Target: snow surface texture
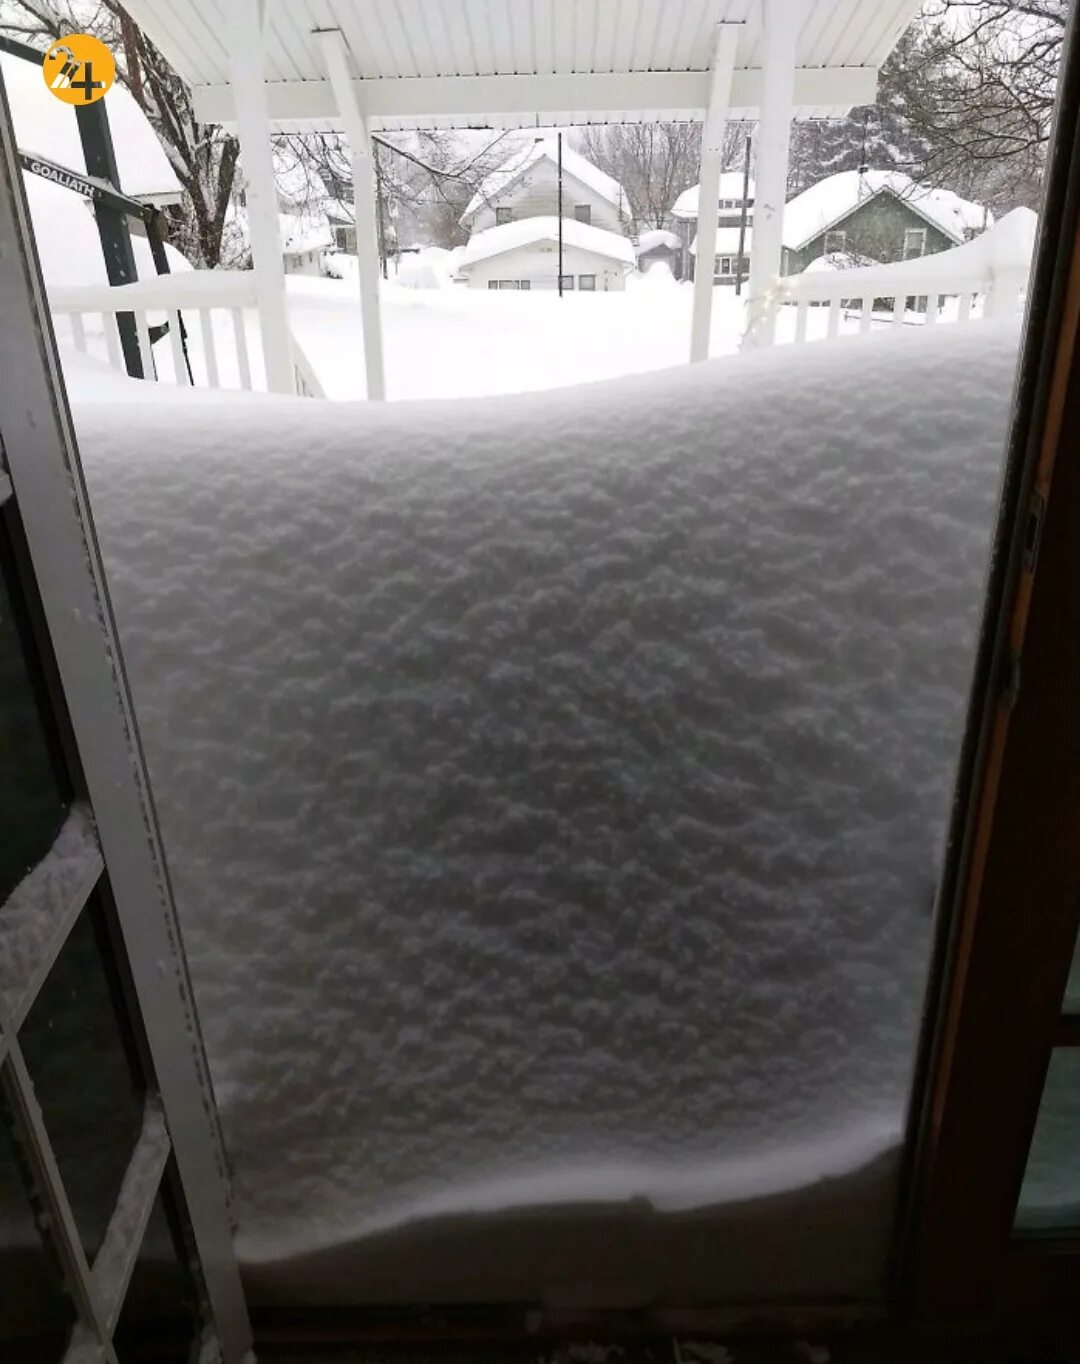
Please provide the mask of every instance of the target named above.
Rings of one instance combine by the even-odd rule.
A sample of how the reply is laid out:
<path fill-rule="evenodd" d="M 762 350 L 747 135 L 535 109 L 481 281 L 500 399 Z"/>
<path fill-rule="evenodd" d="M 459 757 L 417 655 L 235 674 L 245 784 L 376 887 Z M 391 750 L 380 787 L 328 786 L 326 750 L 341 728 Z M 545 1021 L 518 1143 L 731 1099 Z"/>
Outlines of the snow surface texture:
<path fill-rule="evenodd" d="M 47 855 L 20 882 L 0 908 L 0 1001 L 9 1013 L 14 1013 L 32 981 L 47 960 L 50 947 L 63 925 L 71 921 L 101 874 L 102 862 L 92 818 L 84 806 L 73 807 Z"/>
<path fill-rule="evenodd" d="M 119 379 L 93 402 L 71 375 L 80 438 L 165 835 L 236 1181 L 239 1247 L 255 1292 L 361 1297 L 564 1295 L 598 1301 L 874 1292 L 885 1264 L 889 1209 L 927 968 L 932 899 L 979 606 L 1016 346 L 1015 325 L 978 323 L 921 334 L 828 342 L 539 396 L 383 407 L 177 393 L 161 404 L 117 402 Z"/>

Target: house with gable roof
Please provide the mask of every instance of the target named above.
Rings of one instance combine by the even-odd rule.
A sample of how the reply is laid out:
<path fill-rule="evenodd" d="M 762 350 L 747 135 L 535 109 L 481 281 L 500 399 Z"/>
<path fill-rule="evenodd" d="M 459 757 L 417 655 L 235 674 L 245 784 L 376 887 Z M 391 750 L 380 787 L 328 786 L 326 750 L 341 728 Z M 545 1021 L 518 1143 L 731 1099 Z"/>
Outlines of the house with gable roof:
<path fill-rule="evenodd" d="M 822 179 L 790 200 L 784 208 L 782 274 L 799 274 L 820 257 L 835 259 L 837 264 L 896 261 L 921 257 L 965 243 L 994 223 L 989 209 L 946 189 L 919 184 L 904 173 L 893 170 L 844 171 Z"/>
<path fill-rule="evenodd" d="M 461 218 L 462 225 L 472 233 L 533 217 L 557 217 L 559 213 L 558 136 L 548 134 L 523 145 L 481 182 Z M 562 152 L 562 217 L 622 235 L 631 221 L 628 200 L 622 186 L 564 141 Z"/>

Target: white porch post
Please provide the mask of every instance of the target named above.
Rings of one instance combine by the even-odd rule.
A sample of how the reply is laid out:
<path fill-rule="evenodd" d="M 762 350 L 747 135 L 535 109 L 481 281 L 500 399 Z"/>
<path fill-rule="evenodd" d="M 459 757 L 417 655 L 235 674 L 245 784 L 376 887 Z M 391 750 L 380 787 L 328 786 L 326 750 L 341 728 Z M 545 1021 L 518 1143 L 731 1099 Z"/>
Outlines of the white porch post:
<path fill-rule="evenodd" d="M 294 393 L 295 387 L 285 296 L 284 273 L 270 137 L 270 127 L 264 73 L 261 0 L 230 0 L 230 61 L 248 220 L 262 343 L 268 389 L 276 393 Z"/>
<path fill-rule="evenodd" d="M 804 4 L 785 0 L 762 0 L 764 19 L 764 52 L 763 85 L 756 149 L 755 201 L 750 262 L 747 341 L 752 344 L 763 338 L 767 295 L 781 274 L 783 213 L 786 197 L 789 161 L 791 122 L 794 104 L 796 45 L 805 12 Z"/>
<path fill-rule="evenodd" d="M 719 208 L 718 204 L 724 137 L 730 100 L 738 25 L 720 24 L 717 31 L 711 74 L 708 105 L 703 126 L 697 228 L 690 358 L 693 363 L 708 358 Z"/>
<path fill-rule="evenodd" d="M 324 62 L 350 145 L 352 163 L 358 270 L 367 397 L 381 401 L 385 396 L 385 383 L 379 291 L 379 258 L 373 156 L 367 120 L 359 106 L 349 72 L 345 39 L 339 28 L 318 31 Z"/>

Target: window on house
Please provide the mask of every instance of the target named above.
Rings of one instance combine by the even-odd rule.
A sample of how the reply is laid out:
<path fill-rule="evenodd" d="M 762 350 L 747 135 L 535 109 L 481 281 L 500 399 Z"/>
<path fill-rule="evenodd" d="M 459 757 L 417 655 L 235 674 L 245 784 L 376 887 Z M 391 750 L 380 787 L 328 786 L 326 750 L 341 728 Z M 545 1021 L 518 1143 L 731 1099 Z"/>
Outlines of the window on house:
<path fill-rule="evenodd" d="M 596 291 L 596 274 L 583 274 L 578 277 L 578 286 L 580 291 Z"/>
<path fill-rule="evenodd" d="M 499 206 L 495 210 L 496 225 L 505 225 L 512 221 L 512 208 Z"/>
<path fill-rule="evenodd" d="M 524 291 L 531 290 L 531 280 L 527 279 L 519 280 L 520 289 Z"/>
<path fill-rule="evenodd" d="M 844 252 L 846 248 L 846 230 L 830 230 L 824 234 L 824 250 L 825 254 Z"/>
<path fill-rule="evenodd" d="M 714 274 L 714 278 L 719 278 L 723 276 L 729 276 L 732 272 L 732 258 L 729 256 L 717 256 Z"/>
<path fill-rule="evenodd" d="M 927 232 L 925 228 L 907 228 L 904 234 L 903 259 L 918 258 L 925 254 L 926 248 Z"/>
<path fill-rule="evenodd" d="M 574 215 L 577 221 L 587 224 L 591 224 L 591 206 L 588 204 L 576 204 L 574 210 Z"/>
<path fill-rule="evenodd" d="M 560 284 L 563 291 L 573 290 L 574 286 L 574 275 L 563 275 L 561 278 Z"/>

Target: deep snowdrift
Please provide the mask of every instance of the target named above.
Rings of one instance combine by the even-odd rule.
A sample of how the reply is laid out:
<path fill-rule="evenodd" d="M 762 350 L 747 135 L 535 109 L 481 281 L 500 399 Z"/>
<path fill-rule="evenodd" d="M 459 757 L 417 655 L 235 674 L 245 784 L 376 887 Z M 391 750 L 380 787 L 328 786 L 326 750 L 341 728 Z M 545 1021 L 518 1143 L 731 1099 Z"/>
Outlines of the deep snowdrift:
<path fill-rule="evenodd" d="M 1016 345 L 1016 327 L 976 323 L 926 333 L 818 344 L 544 395 L 381 407 L 253 397 L 119 403 L 120 379 L 89 401 L 72 374 L 81 443 L 155 786 L 235 1174 L 241 1250 L 256 1283 L 339 1297 L 572 1293 L 584 1299 L 872 1292 L 884 1264 L 887 1211 L 926 974 L 935 876 L 980 599 Z M 527 1207 L 624 1201 L 603 1223 L 565 1207 L 547 1220 Z"/>

